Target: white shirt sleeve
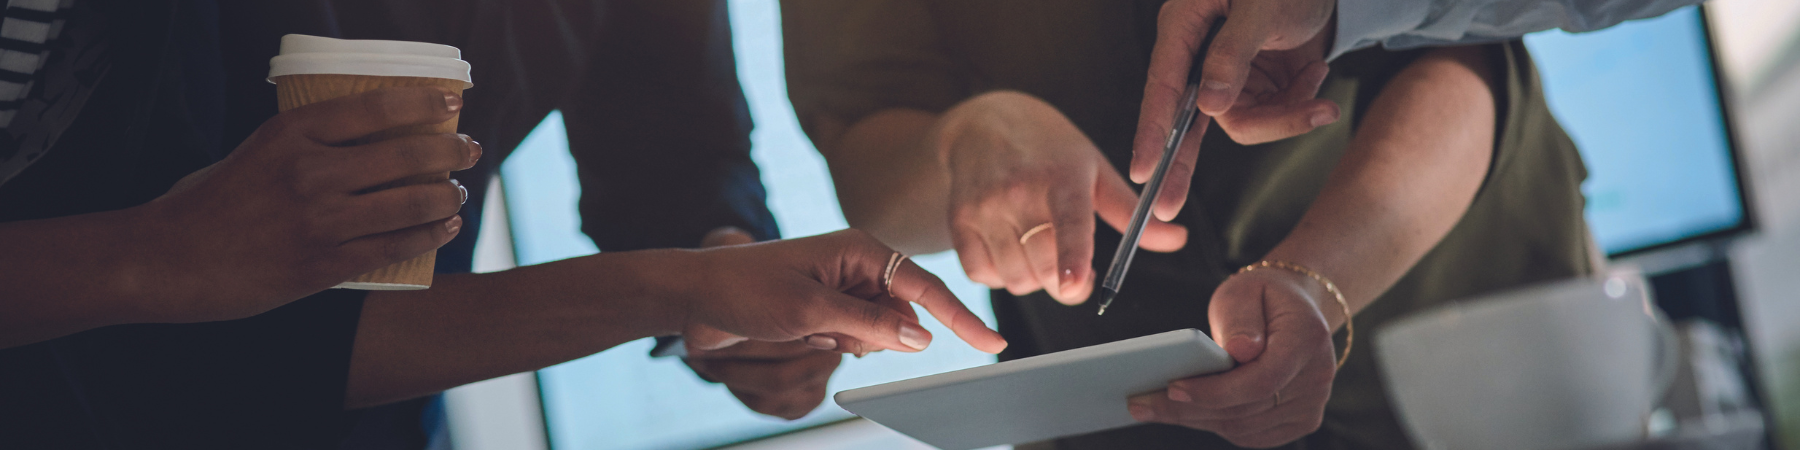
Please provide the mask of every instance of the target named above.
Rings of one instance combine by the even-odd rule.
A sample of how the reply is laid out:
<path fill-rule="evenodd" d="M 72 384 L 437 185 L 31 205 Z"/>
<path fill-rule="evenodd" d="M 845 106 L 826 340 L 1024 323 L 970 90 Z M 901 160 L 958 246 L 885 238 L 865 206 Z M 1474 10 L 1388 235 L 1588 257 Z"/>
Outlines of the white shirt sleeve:
<path fill-rule="evenodd" d="M 1469 44 L 1513 39 L 1530 32 L 1558 28 L 1572 32 L 1592 31 L 1612 26 L 1624 21 L 1659 16 L 1684 6 L 1700 3 L 1705 0 L 1337 0 L 1337 35 L 1328 59 L 1333 59 L 1347 52 L 1379 44 L 1393 50 L 1438 45 Z"/>

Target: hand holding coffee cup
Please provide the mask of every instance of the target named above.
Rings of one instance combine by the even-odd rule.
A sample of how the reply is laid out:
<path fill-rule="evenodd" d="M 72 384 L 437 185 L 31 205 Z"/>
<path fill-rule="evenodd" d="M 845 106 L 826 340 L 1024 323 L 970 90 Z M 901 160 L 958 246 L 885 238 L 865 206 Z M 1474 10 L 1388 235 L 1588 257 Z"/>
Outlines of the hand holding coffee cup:
<path fill-rule="evenodd" d="M 122 211 L 131 225 L 118 246 L 144 250 L 115 261 L 121 273 L 140 283 L 131 296 L 141 322 L 182 323 L 228 320 L 252 316 L 334 286 L 354 276 L 414 257 L 441 246 L 459 234 L 464 222 L 457 215 L 464 192 L 449 181 L 371 192 L 366 189 L 415 175 L 436 174 L 473 167 L 481 152 L 479 146 L 454 135 L 432 135 L 352 145 L 384 130 L 442 123 L 454 117 L 462 107 L 462 98 L 438 86 L 382 89 L 294 108 L 272 117 L 219 162 L 188 175 L 152 202 Z"/>
<path fill-rule="evenodd" d="M 366 40 L 346 40 L 291 34 L 283 37 L 281 55 L 272 59 L 269 80 L 277 85 L 279 109 L 284 112 L 307 105 L 387 88 L 430 87 L 445 91 L 445 101 L 458 104 L 447 121 L 409 125 L 382 130 L 342 145 L 370 144 L 381 142 L 404 148 L 427 148 L 444 145 L 445 141 L 460 141 L 479 150 L 478 144 L 456 133 L 463 90 L 472 86 L 469 65 L 460 59 L 460 51 L 454 47 L 416 42 Z M 424 289 L 430 287 L 435 261 L 434 249 L 409 260 L 378 269 L 336 286 L 340 288 L 378 290 L 401 290 Z M 409 173 L 378 185 L 364 188 L 371 196 L 415 186 L 450 183 L 462 194 L 461 201 L 466 201 L 467 191 L 449 177 L 448 171 Z M 396 156 L 404 163 L 409 157 L 403 153 Z"/>

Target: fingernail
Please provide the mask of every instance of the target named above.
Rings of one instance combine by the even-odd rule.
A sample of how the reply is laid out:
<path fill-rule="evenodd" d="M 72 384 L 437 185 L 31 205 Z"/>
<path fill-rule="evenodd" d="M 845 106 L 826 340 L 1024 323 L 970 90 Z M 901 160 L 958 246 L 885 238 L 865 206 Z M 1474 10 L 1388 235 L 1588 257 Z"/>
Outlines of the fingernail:
<path fill-rule="evenodd" d="M 803 339 L 805 344 L 812 348 L 820 350 L 835 350 L 838 345 L 838 341 L 834 338 L 828 336 L 810 335 Z"/>
<path fill-rule="evenodd" d="M 1074 285 L 1078 282 L 1075 278 L 1073 269 L 1062 269 L 1059 275 L 1059 287 L 1061 292 L 1072 292 Z"/>
<path fill-rule="evenodd" d="M 1167 397 L 1171 400 L 1186 403 L 1192 402 L 1191 396 L 1183 390 L 1179 389 L 1167 389 Z"/>
<path fill-rule="evenodd" d="M 453 216 L 445 222 L 445 226 L 448 233 L 453 235 L 459 232 L 463 224 L 463 219 L 459 216 Z"/>
<path fill-rule="evenodd" d="M 1198 96 L 1198 107 L 1204 111 L 1209 107 L 1216 108 L 1224 108 L 1229 107 L 1232 100 L 1231 84 L 1223 81 L 1211 80 L 1203 80 L 1201 84 L 1201 91 Z M 1215 113 L 1218 111 L 1210 111 L 1209 113 Z"/>
<path fill-rule="evenodd" d="M 458 135 L 464 140 L 471 149 L 469 153 L 469 158 L 467 162 L 467 165 L 472 167 L 484 155 L 484 149 L 482 145 L 471 137 L 465 134 Z"/>
<path fill-rule="evenodd" d="M 930 337 L 923 329 L 911 324 L 903 324 L 900 331 L 899 339 L 901 343 L 916 350 L 924 350 L 929 344 Z"/>
<path fill-rule="evenodd" d="M 447 112 L 458 112 L 463 106 L 463 99 L 458 95 L 446 92 L 444 96 L 445 98 L 445 104 Z"/>
<path fill-rule="evenodd" d="M 1335 122 L 1336 118 L 1330 114 L 1322 112 L 1313 115 L 1310 119 L 1310 123 L 1312 127 L 1320 127 Z"/>
<path fill-rule="evenodd" d="M 1152 410 L 1146 407 L 1134 404 L 1130 404 L 1128 408 L 1130 414 L 1135 420 L 1142 421 L 1150 421 L 1155 418 Z"/>

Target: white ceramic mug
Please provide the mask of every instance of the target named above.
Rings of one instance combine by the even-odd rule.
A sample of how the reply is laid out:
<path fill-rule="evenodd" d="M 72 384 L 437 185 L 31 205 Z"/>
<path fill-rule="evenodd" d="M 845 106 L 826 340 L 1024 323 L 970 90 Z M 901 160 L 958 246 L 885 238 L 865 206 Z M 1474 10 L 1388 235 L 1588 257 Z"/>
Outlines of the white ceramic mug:
<path fill-rule="evenodd" d="M 1584 448 L 1645 439 L 1646 420 L 1667 388 L 1679 361 L 1679 345 L 1676 335 L 1651 302 L 1645 280 L 1634 272 L 1616 272 L 1599 277 L 1564 281 L 1465 300 L 1398 320 L 1376 333 L 1375 350 L 1394 405 L 1415 444 L 1428 449 L 1495 450 Z"/>

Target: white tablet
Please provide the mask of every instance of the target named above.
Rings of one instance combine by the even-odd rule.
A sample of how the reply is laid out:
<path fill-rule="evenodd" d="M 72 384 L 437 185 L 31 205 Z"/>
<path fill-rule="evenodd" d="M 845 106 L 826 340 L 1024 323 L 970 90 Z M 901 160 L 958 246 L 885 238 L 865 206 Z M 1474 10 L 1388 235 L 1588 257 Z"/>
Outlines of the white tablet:
<path fill-rule="evenodd" d="M 833 398 L 842 408 L 926 443 L 947 450 L 960 450 L 1028 442 L 1106 430 L 1137 424 L 1127 411 L 1127 397 L 1160 390 L 1170 381 L 1227 370 L 1234 366 L 1230 356 L 1208 337 L 1196 329 L 1182 329 L 1142 337 L 840 392 Z"/>

